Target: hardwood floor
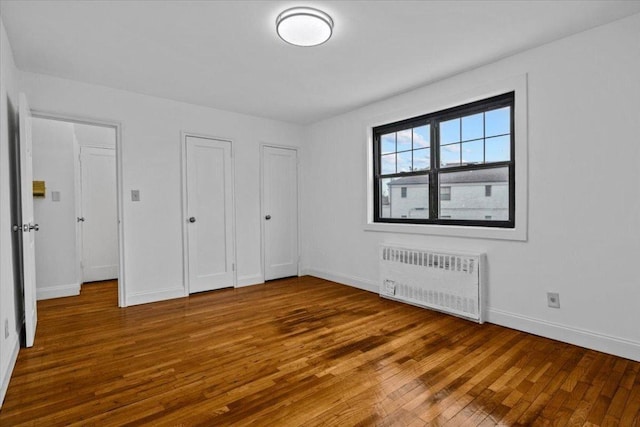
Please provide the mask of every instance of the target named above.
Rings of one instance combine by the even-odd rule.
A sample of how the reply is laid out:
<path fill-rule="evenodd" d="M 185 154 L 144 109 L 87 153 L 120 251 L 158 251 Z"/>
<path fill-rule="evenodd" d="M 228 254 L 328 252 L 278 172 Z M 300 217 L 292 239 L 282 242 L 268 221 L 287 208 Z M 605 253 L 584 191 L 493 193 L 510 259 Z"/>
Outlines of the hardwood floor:
<path fill-rule="evenodd" d="M 205 293 L 182 299 L 117 309 L 117 283 L 109 282 L 84 286 L 80 296 L 39 302 L 39 324 L 34 348 L 21 350 L 0 416 L 0 426 L 117 425 L 191 426 L 246 425 L 292 426 L 409 425 L 568 425 L 637 426 L 640 421 L 640 363 L 488 324 L 481 325 L 423 309 L 381 299 L 376 295 L 312 277 L 285 279 L 264 285 Z"/>

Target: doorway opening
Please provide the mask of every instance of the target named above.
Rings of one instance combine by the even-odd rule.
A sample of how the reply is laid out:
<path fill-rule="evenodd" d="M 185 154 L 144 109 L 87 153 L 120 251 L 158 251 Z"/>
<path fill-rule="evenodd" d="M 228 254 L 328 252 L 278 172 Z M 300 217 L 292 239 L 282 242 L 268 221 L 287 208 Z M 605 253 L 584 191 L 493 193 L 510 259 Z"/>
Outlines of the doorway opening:
<path fill-rule="evenodd" d="M 34 197 L 34 213 L 40 224 L 40 230 L 36 240 L 36 290 L 38 299 L 47 299 L 79 294 L 82 286 L 89 283 L 118 280 L 118 306 L 126 306 L 124 295 L 121 208 L 121 172 L 119 152 L 120 128 L 118 124 L 64 117 L 48 114 L 33 112 L 32 126 L 33 152 L 33 178 L 44 190 L 40 197 Z"/>

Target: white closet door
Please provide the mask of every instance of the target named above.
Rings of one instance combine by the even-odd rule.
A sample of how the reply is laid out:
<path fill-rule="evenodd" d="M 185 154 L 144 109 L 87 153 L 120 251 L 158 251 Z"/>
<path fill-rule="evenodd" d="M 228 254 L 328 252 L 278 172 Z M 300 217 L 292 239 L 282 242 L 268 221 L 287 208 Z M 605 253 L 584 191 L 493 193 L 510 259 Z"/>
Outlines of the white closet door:
<path fill-rule="evenodd" d="M 81 223 L 82 241 L 82 274 L 83 282 L 87 282 L 116 279 L 118 275 L 118 241 L 117 216 L 116 162 L 114 149 L 89 147 L 80 147 L 81 176 L 81 201 L 82 211 L 81 218 L 85 218 Z"/>
<path fill-rule="evenodd" d="M 265 146 L 263 150 L 263 198 L 264 244 L 265 280 L 270 280 L 285 277 L 298 275 L 298 194 L 297 171 L 297 151 L 293 149 L 271 147 Z"/>
<path fill-rule="evenodd" d="M 190 293 L 206 291 L 234 286 L 233 195 L 233 187 L 231 165 L 231 143 L 227 141 L 188 136 L 186 137 L 187 217 L 188 259 L 188 287 Z"/>

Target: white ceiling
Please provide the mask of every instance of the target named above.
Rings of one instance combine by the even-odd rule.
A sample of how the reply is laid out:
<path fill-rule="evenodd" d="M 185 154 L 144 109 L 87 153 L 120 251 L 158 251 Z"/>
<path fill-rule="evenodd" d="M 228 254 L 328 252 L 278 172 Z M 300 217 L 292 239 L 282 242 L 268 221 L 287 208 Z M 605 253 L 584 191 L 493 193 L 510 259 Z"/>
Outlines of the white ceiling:
<path fill-rule="evenodd" d="M 318 1 L 28 1 L 0 0 L 0 12 L 20 69 L 227 110 L 302 124 L 311 123 L 411 89 L 548 42 L 640 12 L 640 1 Z M 280 41 L 274 29 L 275 18 L 282 10 L 297 5 L 311 6 L 327 11 L 335 21 L 334 35 L 326 44 L 312 48 L 295 47 Z"/>

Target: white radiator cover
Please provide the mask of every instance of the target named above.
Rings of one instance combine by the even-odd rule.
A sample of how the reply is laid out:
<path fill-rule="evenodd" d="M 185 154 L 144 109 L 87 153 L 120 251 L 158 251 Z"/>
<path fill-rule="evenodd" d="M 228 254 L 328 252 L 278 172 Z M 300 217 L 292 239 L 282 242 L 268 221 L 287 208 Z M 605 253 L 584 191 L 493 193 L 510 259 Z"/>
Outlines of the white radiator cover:
<path fill-rule="evenodd" d="M 484 321 L 483 301 L 484 297 L 484 279 L 486 260 L 485 254 L 479 253 L 457 252 L 403 247 L 399 245 L 382 244 L 380 250 L 380 296 L 386 298 L 440 311 L 481 323 Z"/>

